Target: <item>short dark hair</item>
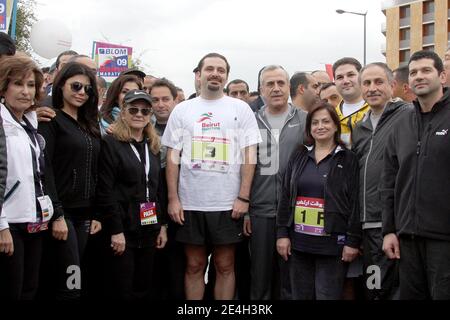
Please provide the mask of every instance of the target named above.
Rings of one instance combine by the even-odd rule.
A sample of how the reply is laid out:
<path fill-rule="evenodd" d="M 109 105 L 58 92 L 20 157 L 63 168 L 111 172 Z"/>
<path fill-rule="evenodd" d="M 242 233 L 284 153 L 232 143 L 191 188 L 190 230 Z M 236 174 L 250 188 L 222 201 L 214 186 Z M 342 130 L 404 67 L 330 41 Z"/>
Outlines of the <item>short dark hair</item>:
<path fill-rule="evenodd" d="M 251 97 L 258 96 L 261 94 L 257 91 L 253 91 L 251 92 L 250 92 L 249 96 Z"/>
<path fill-rule="evenodd" d="M 222 55 L 218 53 L 208 53 L 208 54 L 201 58 L 201 59 L 198 64 L 197 69 L 197 70 L 199 73 L 202 69 L 204 62 L 205 59 L 210 58 L 219 58 L 225 61 L 226 64 L 227 74 L 228 75 L 230 71 L 230 66 L 226 58 Z"/>
<path fill-rule="evenodd" d="M 56 109 L 63 109 L 64 103 L 63 88 L 67 80 L 77 75 L 82 75 L 87 76 L 92 87 L 92 93 L 88 95 L 88 99 L 82 106 L 78 108 L 78 122 L 83 129 L 95 137 L 100 137 L 100 133 L 98 121 L 98 93 L 95 73 L 91 69 L 84 65 L 76 62 L 70 62 L 65 65 L 58 74 L 53 82 L 52 97 L 53 107 Z"/>
<path fill-rule="evenodd" d="M 363 68 L 362 68 L 359 74 L 359 80 L 361 83 L 361 76 L 366 69 L 367 71 L 367 69 L 375 66 L 380 68 L 383 69 L 387 78 L 389 83 L 393 83 L 392 82 L 394 79 L 393 73 L 386 63 L 380 62 L 376 62 L 365 65 Z"/>
<path fill-rule="evenodd" d="M 314 145 L 315 143 L 314 139 L 311 134 L 312 119 L 315 113 L 322 110 L 327 110 L 332 120 L 336 126 L 337 130 L 334 136 L 334 142 L 338 145 L 345 146 L 340 137 L 341 135 L 341 129 L 340 120 L 335 108 L 330 104 L 322 100 L 315 104 L 310 112 L 309 111 L 306 118 L 305 137 L 305 145 Z"/>
<path fill-rule="evenodd" d="M 230 81 L 227 85 L 225 91 L 227 92 L 225 93 L 229 93 L 229 86 L 233 84 L 235 84 L 244 83 L 246 87 L 248 93 L 249 91 L 249 85 L 244 80 L 238 79 L 237 79 Z"/>
<path fill-rule="evenodd" d="M 68 62 L 76 62 L 77 59 L 82 58 L 87 58 L 91 59 L 92 58 L 88 56 L 83 54 L 78 54 L 74 55 L 70 58 Z"/>
<path fill-rule="evenodd" d="M 165 78 L 160 78 L 154 82 L 150 88 L 150 94 L 151 96 L 151 91 L 156 87 L 166 87 L 168 88 L 173 99 L 176 99 L 177 95 L 177 87 L 169 80 Z"/>
<path fill-rule="evenodd" d="M 395 80 L 400 83 L 404 83 L 408 84 L 409 71 L 409 67 L 407 66 L 403 66 L 398 68 L 393 71 Z"/>
<path fill-rule="evenodd" d="M 14 40 L 6 33 L 0 32 L 0 55 L 13 56 L 16 52 L 16 48 Z"/>
<path fill-rule="evenodd" d="M 291 98 L 295 98 L 297 94 L 297 89 L 299 85 L 304 85 L 306 89 L 307 88 L 309 83 L 308 77 L 308 73 L 304 72 L 297 72 L 291 77 L 290 82 L 290 94 Z"/>
<path fill-rule="evenodd" d="M 332 67 L 333 73 L 333 77 L 335 77 L 335 73 L 337 68 L 343 65 L 345 65 L 349 64 L 354 66 L 359 73 L 362 68 L 362 66 L 360 62 L 356 59 L 352 57 L 345 57 L 338 60 L 334 63 Z"/>
<path fill-rule="evenodd" d="M 443 63 L 440 57 L 435 52 L 428 50 L 422 50 L 414 53 L 413 54 L 410 58 L 408 64 L 408 69 L 411 62 L 423 59 L 429 59 L 433 60 L 435 69 L 439 72 L 437 73 L 440 74 L 444 71 L 444 68 Z"/>
<path fill-rule="evenodd" d="M 41 69 L 41 70 L 43 74 L 48 73 L 49 73 L 50 67 L 44 67 L 42 68 Z"/>
<path fill-rule="evenodd" d="M 323 90 L 325 90 L 333 86 L 336 86 L 334 82 L 328 82 L 330 83 L 326 83 L 322 84 L 320 92 Z"/>
<path fill-rule="evenodd" d="M 68 51 L 65 51 L 59 54 L 57 58 L 55 63 L 56 67 L 56 69 L 59 69 L 60 63 L 60 58 L 63 56 L 69 55 L 70 56 L 74 56 L 79 54 L 75 51 L 71 50 L 66 50 Z"/>

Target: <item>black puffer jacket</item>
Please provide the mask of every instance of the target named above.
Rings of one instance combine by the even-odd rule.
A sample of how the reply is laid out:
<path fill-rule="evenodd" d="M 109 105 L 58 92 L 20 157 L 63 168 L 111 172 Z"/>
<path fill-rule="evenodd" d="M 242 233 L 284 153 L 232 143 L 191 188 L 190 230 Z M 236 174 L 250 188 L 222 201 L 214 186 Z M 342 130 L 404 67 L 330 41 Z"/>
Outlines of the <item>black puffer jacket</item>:
<path fill-rule="evenodd" d="M 361 241 L 361 224 L 359 220 L 358 191 L 358 163 L 356 155 L 352 152 L 342 147 L 337 147 L 331 160 L 329 173 L 326 181 L 324 199 L 325 232 L 329 234 L 346 234 L 346 240 L 345 245 L 358 249 Z M 308 150 L 305 146 L 301 146 L 300 149 L 293 153 L 287 167 L 282 179 L 282 186 L 281 195 L 278 207 L 277 218 L 277 238 L 288 237 L 293 223 L 295 207 L 295 201 L 299 191 L 297 188 L 297 179 L 301 174 L 306 164 L 308 157 Z"/>

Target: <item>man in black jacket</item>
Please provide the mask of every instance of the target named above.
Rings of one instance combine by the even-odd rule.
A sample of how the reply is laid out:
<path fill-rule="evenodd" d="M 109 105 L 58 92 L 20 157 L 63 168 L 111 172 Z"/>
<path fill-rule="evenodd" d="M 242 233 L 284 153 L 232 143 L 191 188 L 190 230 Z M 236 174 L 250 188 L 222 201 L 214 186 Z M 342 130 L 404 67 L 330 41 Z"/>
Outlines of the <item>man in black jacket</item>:
<path fill-rule="evenodd" d="M 373 270 L 368 268 L 375 265 L 381 273 L 381 287 L 368 282 L 366 287 L 369 300 L 393 298 L 395 292 L 394 288 L 395 272 L 396 265 L 394 261 L 387 259 L 382 250 L 383 239 L 381 229 L 382 224 L 379 188 L 380 178 L 380 172 L 382 168 L 382 158 L 387 140 L 394 128 L 397 120 L 405 109 L 410 105 L 400 99 L 393 100 L 394 78 L 392 72 L 385 63 L 371 63 L 361 70 L 359 80 L 364 100 L 369 104 L 370 108 L 361 122 L 356 125 L 352 135 L 353 144 L 352 149 L 357 153 L 360 168 L 359 191 L 360 216 L 363 229 L 363 249 L 364 265 L 368 276 L 372 276 Z"/>
<path fill-rule="evenodd" d="M 450 154 L 448 129 L 450 129 L 450 99 L 448 89 L 443 89 L 446 77 L 442 62 L 436 53 L 429 51 L 420 51 L 413 54 L 409 61 L 409 85 L 417 96 L 413 108 L 402 113 L 387 143 L 384 155 L 384 168 L 381 181 L 381 202 L 384 206 L 382 214 L 384 239 L 383 250 L 390 259 L 399 259 L 400 291 L 400 299 L 450 299 L 450 192 L 447 186 L 450 179 Z"/>

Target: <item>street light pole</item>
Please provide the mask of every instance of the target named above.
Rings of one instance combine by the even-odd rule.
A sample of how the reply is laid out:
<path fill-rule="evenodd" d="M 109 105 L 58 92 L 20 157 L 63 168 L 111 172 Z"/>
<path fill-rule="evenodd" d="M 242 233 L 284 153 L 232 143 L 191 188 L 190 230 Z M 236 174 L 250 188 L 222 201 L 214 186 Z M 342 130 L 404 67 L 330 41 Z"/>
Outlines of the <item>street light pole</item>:
<path fill-rule="evenodd" d="M 346 13 L 358 15 L 364 17 L 364 42 L 363 46 L 364 50 L 364 55 L 363 57 L 364 61 L 364 65 L 366 65 L 366 20 L 367 10 L 365 13 L 346 11 L 341 9 L 337 9 L 336 11 L 338 14 L 342 14 Z"/>

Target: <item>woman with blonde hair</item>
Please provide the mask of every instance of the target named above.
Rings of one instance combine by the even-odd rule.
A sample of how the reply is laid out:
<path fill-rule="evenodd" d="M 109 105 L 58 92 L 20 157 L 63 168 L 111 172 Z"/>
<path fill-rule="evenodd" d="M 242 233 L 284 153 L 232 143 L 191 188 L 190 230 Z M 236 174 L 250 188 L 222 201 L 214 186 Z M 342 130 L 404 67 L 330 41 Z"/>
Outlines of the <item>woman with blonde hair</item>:
<path fill-rule="evenodd" d="M 111 293 L 113 298 L 129 300 L 136 299 L 148 299 L 150 295 L 153 263 L 156 248 L 163 248 L 167 240 L 165 204 L 160 203 L 161 195 L 161 182 L 159 150 L 160 146 L 159 137 L 150 122 L 151 108 L 151 98 L 144 90 L 132 90 L 125 95 L 123 108 L 115 123 L 113 133 L 103 138 L 100 157 L 99 178 L 97 192 L 97 204 L 100 211 L 105 232 L 110 236 L 110 264 L 112 288 Z"/>

